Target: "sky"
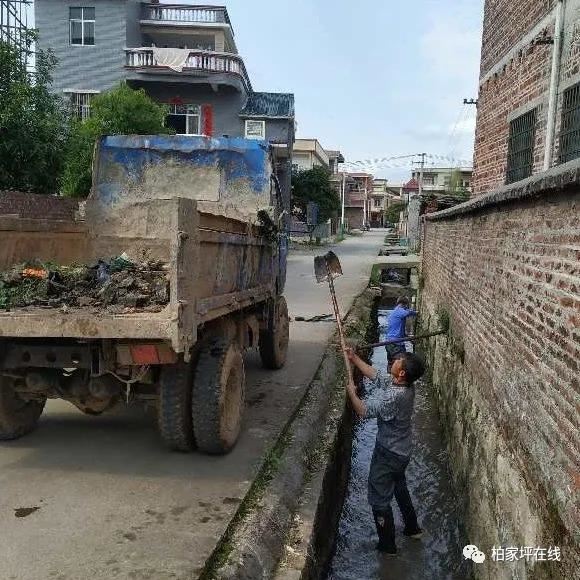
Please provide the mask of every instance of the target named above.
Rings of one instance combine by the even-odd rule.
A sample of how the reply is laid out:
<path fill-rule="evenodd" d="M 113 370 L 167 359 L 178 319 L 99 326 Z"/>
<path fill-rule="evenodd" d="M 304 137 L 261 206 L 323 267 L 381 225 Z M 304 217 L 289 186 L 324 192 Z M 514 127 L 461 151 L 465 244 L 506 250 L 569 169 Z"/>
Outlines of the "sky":
<path fill-rule="evenodd" d="M 295 93 L 298 138 L 318 138 L 325 149 L 340 149 L 349 162 L 424 152 L 461 159 L 472 160 L 476 107 L 463 105 L 463 98 L 477 98 L 484 0 L 226 0 L 240 53 L 244 58 L 255 90 Z M 407 170 L 386 168 L 376 173 L 397 182 L 409 175 Z"/>

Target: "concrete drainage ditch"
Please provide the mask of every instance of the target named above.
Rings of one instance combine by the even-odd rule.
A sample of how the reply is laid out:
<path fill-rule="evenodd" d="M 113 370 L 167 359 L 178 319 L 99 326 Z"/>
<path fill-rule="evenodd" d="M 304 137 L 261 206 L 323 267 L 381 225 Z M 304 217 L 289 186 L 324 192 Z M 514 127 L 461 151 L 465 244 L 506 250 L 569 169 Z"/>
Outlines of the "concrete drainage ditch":
<path fill-rule="evenodd" d="M 427 533 L 423 541 L 418 543 L 400 542 L 401 554 L 396 560 L 382 561 L 374 550 L 375 540 L 372 520 L 366 501 L 366 482 L 376 427 L 375 421 L 356 422 L 344 399 L 344 374 L 337 346 L 337 341 L 333 339 L 307 393 L 265 461 L 257 478 L 230 527 L 199 578 L 206 580 L 213 578 L 228 579 L 331 580 L 389 578 L 406 579 L 431 578 L 468 580 L 472 572 L 461 556 L 461 549 L 466 543 L 459 510 L 462 504 L 453 494 L 436 408 L 427 383 L 422 383 L 417 390 L 415 430 L 415 456 L 408 470 L 409 485 L 421 521 Z M 347 318 L 345 331 L 351 340 L 361 342 L 374 341 L 379 335 L 378 310 L 392 307 L 394 297 L 401 293 L 414 294 L 414 290 L 385 284 L 381 293 L 369 289 L 356 300 Z M 372 364 L 379 366 L 386 364 L 384 349 L 375 349 Z"/>

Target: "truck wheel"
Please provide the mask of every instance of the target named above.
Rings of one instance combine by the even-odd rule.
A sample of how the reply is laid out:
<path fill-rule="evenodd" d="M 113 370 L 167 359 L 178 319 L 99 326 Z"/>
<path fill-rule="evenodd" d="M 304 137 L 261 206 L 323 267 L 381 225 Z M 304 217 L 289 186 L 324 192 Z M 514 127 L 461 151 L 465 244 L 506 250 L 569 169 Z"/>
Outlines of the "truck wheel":
<path fill-rule="evenodd" d="M 191 414 L 192 365 L 182 361 L 172 365 L 163 366 L 161 370 L 159 385 L 158 412 L 158 429 L 163 440 L 168 447 L 176 451 L 189 452 L 195 448 Z"/>
<path fill-rule="evenodd" d="M 46 398 L 39 400 L 26 400 L 20 397 L 18 393 L 13 389 L 11 380 L 5 377 L 0 377 L 0 440 L 14 440 L 34 430 L 43 411 L 46 402 Z"/>
<path fill-rule="evenodd" d="M 209 341 L 201 350 L 195 373 L 192 397 L 192 412 L 195 439 L 200 450 L 210 454 L 224 454 L 230 451 L 236 443 L 240 432 L 244 405 L 245 377 L 244 362 L 240 349 L 235 341 L 218 338 Z"/>
<path fill-rule="evenodd" d="M 268 369 L 276 370 L 282 368 L 286 362 L 289 339 L 289 321 L 288 310 L 286 300 L 282 295 L 276 298 L 274 307 L 270 309 L 267 328 L 260 332 L 259 345 L 260 354 L 263 366 Z"/>

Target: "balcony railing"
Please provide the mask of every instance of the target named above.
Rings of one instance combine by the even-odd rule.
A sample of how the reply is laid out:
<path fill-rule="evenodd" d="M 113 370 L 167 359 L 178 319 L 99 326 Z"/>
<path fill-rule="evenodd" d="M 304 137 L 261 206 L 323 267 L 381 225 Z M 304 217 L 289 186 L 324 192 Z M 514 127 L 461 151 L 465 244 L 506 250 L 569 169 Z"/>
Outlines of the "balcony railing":
<path fill-rule="evenodd" d="M 177 23 L 203 23 L 210 24 L 223 23 L 231 25 L 227 11 L 224 7 L 208 6 L 194 6 L 166 4 L 162 5 L 156 4 L 154 5 L 144 5 L 142 18 L 145 20 L 150 20 L 158 22 Z"/>
<path fill-rule="evenodd" d="M 225 53 L 220 53 L 207 51 L 191 50 L 184 64 L 182 73 L 177 72 L 174 74 L 211 73 L 233 74 L 240 77 L 248 90 L 252 89 L 250 80 L 242 58 L 236 55 Z M 154 53 L 152 48 L 135 48 L 133 49 L 126 49 L 126 67 L 136 69 L 144 69 L 151 72 L 172 70 L 169 67 L 160 65 L 155 58 Z"/>

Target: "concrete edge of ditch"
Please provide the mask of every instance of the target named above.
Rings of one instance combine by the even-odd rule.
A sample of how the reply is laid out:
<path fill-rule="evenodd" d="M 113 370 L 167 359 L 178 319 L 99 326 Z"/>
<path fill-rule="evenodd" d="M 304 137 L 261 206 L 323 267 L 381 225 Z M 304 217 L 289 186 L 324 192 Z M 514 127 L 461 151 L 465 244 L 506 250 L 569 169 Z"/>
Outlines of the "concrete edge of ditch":
<path fill-rule="evenodd" d="M 336 336 L 332 336 L 313 380 L 273 446 L 266 455 L 259 471 L 232 521 L 199 576 L 200 580 L 220 579 L 225 580 L 261 579 L 274 577 L 280 560 L 284 558 L 286 564 L 278 574 L 279 578 L 313 578 L 331 553 L 342 500 L 341 494 L 344 486 L 336 485 L 338 479 L 348 477 L 349 466 L 333 459 L 344 454 L 339 445 L 346 440 L 338 430 L 348 428 L 345 411 L 344 383 L 345 375 L 337 347 Z M 345 330 L 350 340 L 361 341 L 365 339 L 374 301 L 378 295 L 374 290 L 366 289 L 355 300 L 346 317 Z M 321 542 L 315 531 L 315 521 L 336 518 L 329 529 L 333 531 Z M 299 535 L 302 539 L 300 548 L 293 549 Z M 289 553 L 293 556 L 291 565 L 288 557 Z M 291 576 L 279 576 L 287 573 Z"/>

